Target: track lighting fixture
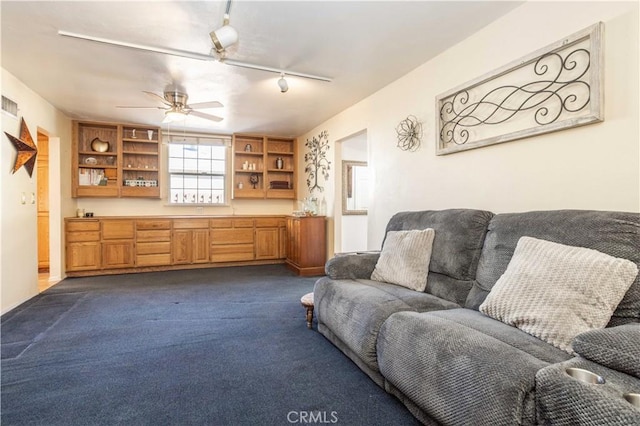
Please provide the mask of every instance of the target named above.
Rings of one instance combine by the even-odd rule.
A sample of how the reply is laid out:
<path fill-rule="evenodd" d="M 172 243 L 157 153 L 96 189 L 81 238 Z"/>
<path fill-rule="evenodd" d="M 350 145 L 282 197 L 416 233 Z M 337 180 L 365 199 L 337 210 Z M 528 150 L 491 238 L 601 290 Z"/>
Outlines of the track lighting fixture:
<path fill-rule="evenodd" d="M 225 24 L 220 28 L 211 32 L 210 35 L 212 41 L 214 45 L 215 49 L 218 54 L 222 54 L 225 50 L 227 48 L 237 43 L 239 38 L 238 33 L 233 27 L 228 24 L 229 17 L 225 13 Z"/>
<path fill-rule="evenodd" d="M 277 83 L 280 89 L 281 93 L 284 93 L 288 91 L 289 87 L 287 82 L 285 78 L 284 77 L 284 73 L 280 73 L 281 76 Z"/>

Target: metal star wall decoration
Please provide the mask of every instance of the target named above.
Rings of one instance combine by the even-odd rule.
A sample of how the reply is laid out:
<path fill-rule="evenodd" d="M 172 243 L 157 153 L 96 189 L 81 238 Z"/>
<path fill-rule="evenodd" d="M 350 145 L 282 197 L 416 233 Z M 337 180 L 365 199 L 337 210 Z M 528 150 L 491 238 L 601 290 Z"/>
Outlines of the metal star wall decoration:
<path fill-rule="evenodd" d="M 20 129 L 20 138 L 17 138 L 5 132 L 5 135 L 9 138 L 10 142 L 14 145 L 18 153 L 12 172 L 13 174 L 23 166 L 24 166 L 31 178 L 37 155 L 37 147 L 34 142 L 23 117 L 22 119 Z"/>

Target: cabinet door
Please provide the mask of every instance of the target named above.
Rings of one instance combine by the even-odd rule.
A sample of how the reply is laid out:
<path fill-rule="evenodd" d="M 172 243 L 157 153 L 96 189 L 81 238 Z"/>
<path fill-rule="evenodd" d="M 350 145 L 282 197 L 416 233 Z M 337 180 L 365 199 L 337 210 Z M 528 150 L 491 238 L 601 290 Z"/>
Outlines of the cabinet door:
<path fill-rule="evenodd" d="M 100 243 L 96 241 L 89 242 L 71 242 L 67 244 L 66 257 L 66 270 L 69 271 L 96 270 L 100 268 Z"/>
<path fill-rule="evenodd" d="M 296 218 L 289 218 L 287 224 L 288 241 L 287 242 L 287 259 L 294 264 L 298 264 L 300 260 L 300 220 Z"/>
<path fill-rule="evenodd" d="M 120 268 L 134 267 L 134 255 L 133 242 L 129 241 L 110 241 L 102 243 L 102 263 L 103 269 Z"/>
<path fill-rule="evenodd" d="M 174 230 L 172 234 L 172 264 L 186 264 L 191 263 L 191 249 L 192 245 L 191 238 L 191 232 L 188 230 Z"/>
<path fill-rule="evenodd" d="M 282 259 L 288 258 L 287 257 L 287 231 L 285 226 L 281 226 L 279 229 L 279 252 L 278 257 Z"/>
<path fill-rule="evenodd" d="M 192 263 L 205 263 L 209 262 L 209 233 L 208 229 L 200 229 L 192 231 L 192 260 L 191 258 Z"/>
<path fill-rule="evenodd" d="M 256 228 L 255 251 L 255 256 L 256 260 L 278 259 L 279 255 L 279 232 L 278 228 Z"/>

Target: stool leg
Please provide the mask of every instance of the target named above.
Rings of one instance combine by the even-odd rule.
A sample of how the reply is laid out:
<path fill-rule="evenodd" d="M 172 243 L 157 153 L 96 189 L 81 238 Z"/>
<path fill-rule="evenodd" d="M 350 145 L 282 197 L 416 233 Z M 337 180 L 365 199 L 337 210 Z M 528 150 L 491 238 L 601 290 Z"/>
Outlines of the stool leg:
<path fill-rule="evenodd" d="M 308 328 L 312 328 L 313 314 L 314 307 L 312 306 L 306 308 L 306 314 L 307 326 Z"/>

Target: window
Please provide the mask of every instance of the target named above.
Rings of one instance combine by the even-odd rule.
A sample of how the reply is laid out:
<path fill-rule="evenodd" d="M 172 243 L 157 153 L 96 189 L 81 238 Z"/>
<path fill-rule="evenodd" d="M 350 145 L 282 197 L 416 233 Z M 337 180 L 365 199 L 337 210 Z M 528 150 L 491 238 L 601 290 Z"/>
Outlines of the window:
<path fill-rule="evenodd" d="M 168 147 L 169 199 L 169 204 L 227 204 L 228 200 L 227 169 L 227 162 L 229 147 L 228 140 L 214 137 L 192 136 L 183 136 L 173 137 L 169 135 Z"/>

